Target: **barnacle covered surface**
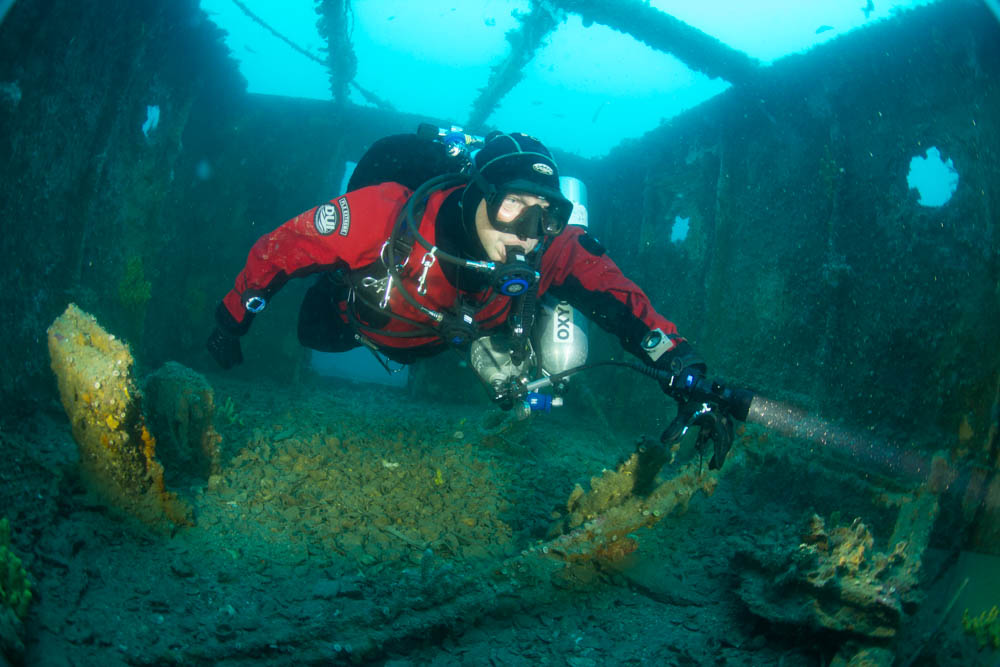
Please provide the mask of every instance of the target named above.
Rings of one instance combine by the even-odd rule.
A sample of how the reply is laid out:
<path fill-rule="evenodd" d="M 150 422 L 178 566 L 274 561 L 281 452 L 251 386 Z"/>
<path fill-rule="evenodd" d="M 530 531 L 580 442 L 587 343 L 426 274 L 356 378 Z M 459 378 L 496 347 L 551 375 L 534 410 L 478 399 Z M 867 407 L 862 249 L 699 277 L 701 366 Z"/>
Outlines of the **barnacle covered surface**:
<path fill-rule="evenodd" d="M 49 352 L 63 406 L 69 419 L 80 454 L 80 467 L 92 490 L 112 504 L 153 524 L 168 523 L 182 524 L 190 521 L 188 508 L 164 484 L 162 466 L 156 457 L 156 440 L 148 429 L 142 411 L 140 392 L 132 371 L 133 359 L 128 346 L 103 329 L 92 317 L 71 303 L 66 310 L 48 329 Z"/>

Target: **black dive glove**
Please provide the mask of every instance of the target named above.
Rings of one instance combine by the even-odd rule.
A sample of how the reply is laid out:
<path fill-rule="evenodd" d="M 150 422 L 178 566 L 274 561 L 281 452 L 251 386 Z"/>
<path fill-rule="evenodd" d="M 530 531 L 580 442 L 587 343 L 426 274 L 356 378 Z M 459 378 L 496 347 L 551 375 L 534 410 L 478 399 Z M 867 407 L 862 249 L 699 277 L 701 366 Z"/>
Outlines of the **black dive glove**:
<path fill-rule="evenodd" d="M 656 367 L 665 373 L 660 382 L 662 390 L 678 402 L 677 415 L 661 436 L 661 442 L 669 447 L 678 443 L 691 427 L 697 428 L 696 450 L 701 454 L 710 451 L 711 456 L 708 466 L 710 470 L 721 468 L 733 444 L 734 436 L 734 422 L 748 420 L 754 396 L 753 392 L 744 388 L 728 386 L 716 380 L 706 379 L 707 364 L 687 341 L 675 335 L 665 335 L 659 329 L 648 333 L 641 341 L 641 345 Z"/>
<path fill-rule="evenodd" d="M 690 343 L 678 336 L 666 337 L 674 345 L 668 350 L 662 351 L 655 360 L 655 367 L 670 372 L 670 378 L 659 381 L 663 391 L 678 402 L 678 411 L 676 417 L 661 435 L 661 442 L 669 446 L 679 441 L 690 427 L 699 429 L 695 447 L 700 453 L 712 445 L 709 469 L 720 469 L 733 443 L 733 420 L 725 410 L 708 408 L 706 402 L 707 364 Z M 657 331 L 649 334 L 642 342 L 643 348 L 652 356 L 669 344 L 655 337 L 663 334 Z"/>
<path fill-rule="evenodd" d="M 661 380 L 660 384 L 663 391 L 679 402 L 685 402 L 689 396 L 688 389 L 699 380 L 704 379 L 707 373 L 707 364 L 690 343 L 678 336 L 666 336 L 673 344 L 672 348 L 662 353 L 654 362 L 655 367 L 669 372 L 673 377 L 668 380 Z M 644 338 L 642 344 L 647 353 L 655 354 L 655 349 L 651 349 L 652 339 L 660 332 L 652 332 Z"/>
<path fill-rule="evenodd" d="M 253 314 L 248 312 L 243 323 L 236 322 L 224 304 L 220 303 L 216 310 L 216 326 L 206 342 L 206 348 L 211 355 L 222 368 L 227 370 L 243 362 L 243 357 L 239 337 L 244 334 L 249 328 Z"/>
<path fill-rule="evenodd" d="M 210 336 L 206 344 L 208 351 L 220 366 L 227 370 L 243 362 L 243 357 L 239 338 L 226 331 L 221 326 L 216 326 Z"/>

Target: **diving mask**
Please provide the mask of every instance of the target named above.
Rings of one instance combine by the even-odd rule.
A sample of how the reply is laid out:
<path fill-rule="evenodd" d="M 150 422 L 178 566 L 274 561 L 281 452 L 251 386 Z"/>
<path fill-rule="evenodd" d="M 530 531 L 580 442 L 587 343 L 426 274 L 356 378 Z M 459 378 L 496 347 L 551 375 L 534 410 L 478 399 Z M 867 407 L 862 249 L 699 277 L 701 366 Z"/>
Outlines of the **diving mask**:
<path fill-rule="evenodd" d="M 490 224 L 499 231 L 512 234 L 523 240 L 548 236 L 556 236 L 564 230 L 572 211 L 572 204 L 557 192 L 551 194 L 539 192 L 537 187 L 521 189 L 517 188 L 517 182 L 512 182 L 503 189 L 494 191 L 487 199 L 487 211 Z"/>

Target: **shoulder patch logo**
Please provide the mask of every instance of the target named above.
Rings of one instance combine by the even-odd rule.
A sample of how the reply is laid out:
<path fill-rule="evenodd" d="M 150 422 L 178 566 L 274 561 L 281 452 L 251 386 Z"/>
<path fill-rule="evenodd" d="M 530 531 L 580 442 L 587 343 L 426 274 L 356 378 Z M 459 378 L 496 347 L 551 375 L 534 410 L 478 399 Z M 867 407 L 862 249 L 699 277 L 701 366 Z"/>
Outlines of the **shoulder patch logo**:
<path fill-rule="evenodd" d="M 341 220 L 340 235 L 346 237 L 349 232 L 351 222 L 351 218 L 349 204 L 347 198 L 343 196 L 338 198 L 337 203 L 339 207 Z"/>
<path fill-rule="evenodd" d="M 554 174 L 553 169 L 548 165 L 544 163 L 538 163 L 532 164 L 532 169 L 539 173 L 544 174 L 542 175 L 550 176 Z"/>
<path fill-rule="evenodd" d="M 338 211 L 337 207 L 331 204 L 325 204 L 317 207 L 314 217 L 314 224 L 317 232 L 321 235 L 330 235 L 336 231 L 338 224 Z"/>

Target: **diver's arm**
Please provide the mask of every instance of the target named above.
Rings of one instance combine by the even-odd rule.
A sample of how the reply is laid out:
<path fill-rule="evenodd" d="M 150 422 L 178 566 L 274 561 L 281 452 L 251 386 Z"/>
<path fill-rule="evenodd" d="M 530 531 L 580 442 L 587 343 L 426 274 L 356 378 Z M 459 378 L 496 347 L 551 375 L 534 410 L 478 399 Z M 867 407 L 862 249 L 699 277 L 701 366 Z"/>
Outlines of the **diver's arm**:
<path fill-rule="evenodd" d="M 225 296 L 217 311 L 217 323 L 233 335 L 240 336 L 246 333 L 255 314 L 263 309 L 272 296 L 280 290 L 289 279 L 329 270 L 336 266 L 360 267 L 377 261 L 380 248 L 409 193 L 405 187 L 391 182 L 350 192 L 327 203 L 304 212 L 282 224 L 279 228 L 261 237 L 252 247 L 245 265 L 236 278 L 234 286 Z"/>
<path fill-rule="evenodd" d="M 327 270 L 336 266 L 359 267 L 375 262 L 380 250 L 409 194 L 404 186 L 392 182 L 350 192 L 293 218 L 274 231 L 260 238 L 253 246 L 243 269 L 236 278 L 235 284 L 216 309 L 216 325 L 206 343 L 206 348 L 223 369 L 228 369 L 244 361 L 239 338 L 249 330 L 254 316 L 265 308 L 269 300 L 289 279 Z"/>
<path fill-rule="evenodd" d="M 657 329 L 672 340 L 680 341 L 676 326 L 654 309 L 648 297 L 635 283 L 628 279 L 596 240 L 582 228 L 571 226 L 553 241 L 543 257 L 542 276 L 542 288 L 550 291 L 557 297 L 568 302 L 603 329 L 618 336 L 624 348 L 645 362 L 655 362 L 640 344 L 646 334 Z"/>

